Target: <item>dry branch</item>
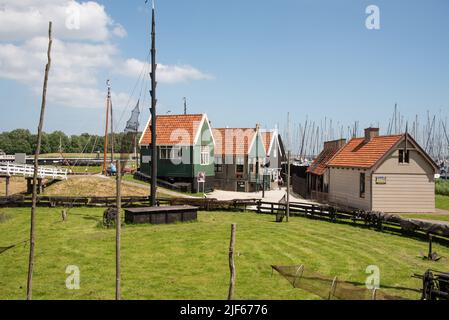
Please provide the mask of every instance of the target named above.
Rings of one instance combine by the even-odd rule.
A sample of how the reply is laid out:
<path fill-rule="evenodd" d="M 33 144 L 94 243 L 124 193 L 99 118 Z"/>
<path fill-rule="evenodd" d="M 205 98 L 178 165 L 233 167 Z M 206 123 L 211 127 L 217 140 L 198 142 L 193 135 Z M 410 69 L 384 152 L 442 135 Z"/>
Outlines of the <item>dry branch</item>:
<path fill-rule="evenodd" d="M 41 147 L 42 133 L 44 118 L 46 102 L 46 97 L 48 78 L 51 62 L 52 33 L 52 23 L 50 20 L 49 25 L 49 29 L 48 31 L 49 39 L 47 55 L 48 61 L 45 70 L 44 82 L 43 86 L 42 99 L 40 118 L 38 127 L 37 144 L 34 160 L 33 188 L 32 193 L 31 223 L 30 228 L 30 242 L 29 263 L 28 267 L 27 290 L 27 300 L 32 300 L 32 287 L 33 275 L 34 259 L 35 237 L 35 217 L 36 213 L 37 191 L 38 169 L 38 161 Z"/>

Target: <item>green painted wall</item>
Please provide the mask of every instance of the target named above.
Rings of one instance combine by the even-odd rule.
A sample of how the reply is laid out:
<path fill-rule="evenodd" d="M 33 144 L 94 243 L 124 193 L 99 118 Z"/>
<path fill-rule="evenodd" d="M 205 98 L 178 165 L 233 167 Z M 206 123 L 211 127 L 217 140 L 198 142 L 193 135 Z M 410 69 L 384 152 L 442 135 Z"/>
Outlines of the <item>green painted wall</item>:
<path fill-rule="evenodd" d="M 257 154 L 259 158 L 263 159 L 266 157 L 265 150 L 263 144 L 263 140 L 260 134 L 260 133 L 256 136 L 256 140 L 255 140 L 251 150 L 250 149 L 249 156 L 251 158 L 255 158 Z M 257 149 L 257 153 L 256 152 Z"/>
<path fill-rule="evenodd" d="M 158 177 L 165 177 L 193 178 L 197 176 L 198 172 L 202 171 L 206 173 L 206 176 L 214 176 L 214 147 L 210 129 L 206 121 L 201 129 L 200 139 L 199 137 L 197 144 L 193 146 L 182 146 L 182 161 L 178 163 L 168 160 L 159 158 L 159 145 L 158 148 Z M 144 161 L 145 157 L 150 155 L 151 153 L 149 146 L 141 146 L 141 171 L 146 174 L 151 175 L 151 163 Z M 209 165 L 200 165 L 200 153 L 201 145 L 208 145 L 210 150 L 210 160 Z"/>
<path fill-rule="evenodd" d="M 206 176 L 212 177 L 215 175 L 214 170 L 214 164 L 215 160 L 214 147 L 211 129 L 210 129 L 209 125 L 206 120 L 201 129 L 201 133 L 197 143 L 193 148 L 193 157 L 194 169 L 193 167 L 194 172 L 193 173 L 196 178 L 198 172 L 205 172 Z M 210 150 L 209 159 L 209 165 L 200 165 L 200 150 L 202 145 L 205 146 L 209 146 L 209 152 Z"/>

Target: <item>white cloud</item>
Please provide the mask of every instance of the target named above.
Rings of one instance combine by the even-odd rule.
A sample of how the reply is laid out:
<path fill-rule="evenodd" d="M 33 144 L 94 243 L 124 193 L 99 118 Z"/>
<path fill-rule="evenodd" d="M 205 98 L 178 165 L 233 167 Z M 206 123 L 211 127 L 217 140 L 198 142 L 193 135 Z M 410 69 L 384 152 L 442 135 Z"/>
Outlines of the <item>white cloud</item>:
<path fill-rule="evenodd" d="M 123 60 L 120 56 L 120 51 L 113 43 L 114 37 L 125 37 L 127 33 L 123 26 L 113 21 L 106 12 L 104 7 L 93 1 L 84 2 L 67 0 L 0 0 L 0 78 L 13 80 L 27 85 L 37 96 L 41 95 L 44 70 L 47 59 L 46 55 L 48 43 L 47 35 L 48 19 L 53 21 L 53 33 L 52 62 L 47 93 L 48 101 L 58 106 L 64 106 L 86 108 L 103 108 L 105 101 L 105 74 L 111 72 L 137 78 L 140 74 L 145 63 L 135 59 Z M 173 66 L 158 64 L 158 82 L 175 83 L 196 80 L 210 79 L 211 77 L 188 65 Z M 113 91 L 113 103 L 118 108 L 134 102 L 128 94 Z M 71 16 L 73 7 L 80 13 L 79 17 Z M 79 21 L 80 28 L 67 28 L 67 24 L 71 27 L 76 26 Z"/>
<path fill-rule="evenodd" d="M 125 36 L 126 32 L 122 26 L 114 22 L 112 18 L 107 15 L 104 6 L 92 1 L 80 3 L 79 1 L 67 0 L 0 0 L 0 39 L 4 41 L 7 40 L 23 40 L 38 36 L 45 36 L 48 28 L 48 22 L 52 20 L 54 33 L 61 39 L 99 41 L 104 41 L 108 39 L 113 35 L 121 37 Z"/>
<path fill-rule="evenodd" d="M 190 81 L 195 80 L 210 80 L 214 78 L 210 75 L 206 74 L 195 68 L 189 65 L 167 65 L 158 63 L 157 68 L 157 81 L 161 83 L 166 83 L 171 84 Z M 141 73 L 144 67 L 147 69 L 145 70 L 150 70 L 148 64 L 145 66 L 145 62 L 135 59 L 127 59 L 117 68 L 117 72 L 123 75 L 131 77 L 138 77 Z"/>
<path fill-rule="evenodd" d="M 115 28 L 114 26 L 113 33 L 114 35 L 118 37 L 123 38 L 127 36 L 127 32 L 123 26 L 119 24 L 117 24 Z"/>
<path fill-rule="evenodd" d="M 98 84 L 97 75 L 100 70 L 113 66 L 118 50 L 113 46 L 109 44 L 73 43 L 54 39 L 52 50 L 52 60 L 48 88 L 48 100 L 55 103 L 72 107 L 95 107 L 102 106 L 105 94 L 96 89 Z M 44 68 L 47 61 L 46 53 L 48 42 L 47 38 L 36 37 L 20 45 L 6 44 L 0 44 L 0 77 L 15 80 L 28 85 L 38 94 L 40 94 L 42 85 Z"/>

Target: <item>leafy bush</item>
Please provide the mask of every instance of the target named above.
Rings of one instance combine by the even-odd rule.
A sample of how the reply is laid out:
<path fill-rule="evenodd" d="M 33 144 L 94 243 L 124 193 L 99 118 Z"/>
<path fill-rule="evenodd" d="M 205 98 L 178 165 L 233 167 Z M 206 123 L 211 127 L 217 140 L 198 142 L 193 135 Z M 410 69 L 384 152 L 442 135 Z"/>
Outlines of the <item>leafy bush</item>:
<path fill-rule="evenodd" d="M 449 180 L 445 180 L 439 179 L 436 182 L 435 186 L 435 190 L 436 194 L 442 195 L 449 196 Z"/>

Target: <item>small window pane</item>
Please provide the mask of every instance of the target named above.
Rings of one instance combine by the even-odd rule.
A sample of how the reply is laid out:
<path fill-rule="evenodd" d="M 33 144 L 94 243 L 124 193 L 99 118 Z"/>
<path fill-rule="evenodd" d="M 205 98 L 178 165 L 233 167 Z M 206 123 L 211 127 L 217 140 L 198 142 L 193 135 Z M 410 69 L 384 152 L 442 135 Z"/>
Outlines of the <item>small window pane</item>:
<path fill-rule="evenodd" d="M 363 198 L 365 197 L 365 173 L 360 173 L 360 197 Z"/>

